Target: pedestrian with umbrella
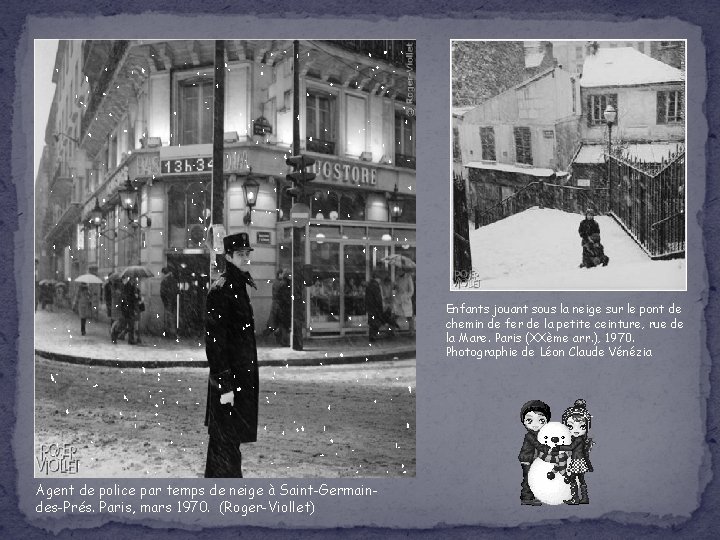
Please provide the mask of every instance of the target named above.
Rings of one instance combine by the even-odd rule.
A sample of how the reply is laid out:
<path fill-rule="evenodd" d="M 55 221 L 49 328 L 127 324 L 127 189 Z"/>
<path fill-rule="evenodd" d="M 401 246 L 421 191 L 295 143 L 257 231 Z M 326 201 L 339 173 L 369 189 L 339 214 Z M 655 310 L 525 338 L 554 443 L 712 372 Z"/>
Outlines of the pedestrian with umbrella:
<path fill-rule="evenodd" d="M 415 288 L 413 278 L 410 271 L 416 267 L 415 262 L 407 256 L 399 254 L 394 254 L 383 258 L 382 260 L 396 267 L 398 275 L 395 286 L 395 307 L 397 316 L 401 316 L 406 318 L 408 325 L 408 330 L 411 335 L 415 334 L 414 319 L 414 313 L 412 299 L 415 292 Z"/>
<path fill-rule="evenodd" d="M 77 290 L 73 303 L 73 310 L 77 312 L 80 318 L 81 330 L 81 335 L 86 336 L 86 320 L 92 316 L 92 310 L 93 306 L 89 288 L 87 283 L 81 282 Z"/>
<path fill-rule="evenodd" d="M 129 344 L 136 344 L 135 329 L 135 324 L 136 314 L 139 310 L 140 302 L 140 293 L 137 284 L 137 278 L 126 276 L 123 279 L 122 291 L 120 301 L 120 310 L 121 316 L 119 322 L 113 326 L 111 337 L 113 343 L 117 343 L 118 336 L 123 332 L 127 332 Z"/>

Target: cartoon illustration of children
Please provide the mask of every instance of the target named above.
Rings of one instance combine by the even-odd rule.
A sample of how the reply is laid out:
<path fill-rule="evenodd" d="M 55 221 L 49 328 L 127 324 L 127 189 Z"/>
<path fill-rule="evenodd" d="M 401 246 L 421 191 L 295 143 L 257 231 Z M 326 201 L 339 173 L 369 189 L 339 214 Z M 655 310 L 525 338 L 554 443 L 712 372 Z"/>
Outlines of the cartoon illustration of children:
<path fill-rule="evenodd" d="M 549 450 L 549 446 L 539 443 L 537 436 L 538 431 L 551 419 L 551 412 L 549 406 L 541 400 L 531 400 L 524 404 L 521 409 L 520 417 L 526 432 L 518 458 L 521 464 L 523 472 L 523 479 L 521 485 L 521 504 L 537 506 L 543 504 L 534 495 L 528 483 L 528 476 L 531 465 L 537 455 L 542 452 L 546 454 Z"/>
<path fill-rule="evenodd" d="M 570 483 L 571 493 L 571 499 L 563 501 L 568 505 L 589 504 L 588 491 L 584 476 L 585 472 L 593 472 L 593 468 L 589 458 L 589 452 L 593 444 L 593 440 L 587 436 L 592 417 L 587 409 L 585 400 L 577 399 L 572 406 L 566 409 L 562 416 L 562 423 L 570 429 L 572 440 L 569 445 L 561 445 L 554 447 L 551 451 L 571 451 L 570 463 L 567 467 L 566 474 L 566 482 Z"/>

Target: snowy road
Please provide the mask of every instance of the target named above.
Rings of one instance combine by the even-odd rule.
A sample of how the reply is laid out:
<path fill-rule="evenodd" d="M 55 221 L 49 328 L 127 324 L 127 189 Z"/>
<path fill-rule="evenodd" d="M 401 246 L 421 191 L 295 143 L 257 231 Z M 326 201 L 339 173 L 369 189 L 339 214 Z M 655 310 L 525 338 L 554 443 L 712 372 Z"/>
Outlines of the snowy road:
<path fill-rule="evenodd" d="M 470 239 L 473 269 L 479 281 L 476 285 L 477 290 L 685 290 L 686 278 L 686 261 L 682 259 L 667 261 L 652 261 L 620 227 L 612 218 L 603 216 L 596 217 L 601 229 L 602 241 L 610 261 L 609 266 L 589 269 L 579 268 L 582 250 L 577 230 L 582 216 L 552 209 L 532 208 L 476 230 L 471 227 Z"/>

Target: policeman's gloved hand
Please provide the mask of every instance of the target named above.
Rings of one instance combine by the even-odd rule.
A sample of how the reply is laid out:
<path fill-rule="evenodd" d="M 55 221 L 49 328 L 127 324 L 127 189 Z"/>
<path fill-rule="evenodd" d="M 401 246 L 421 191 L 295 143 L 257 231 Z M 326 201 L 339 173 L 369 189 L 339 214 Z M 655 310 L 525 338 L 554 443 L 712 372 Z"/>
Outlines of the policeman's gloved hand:
<path fill-rule="evenodd" d="M 234 394 L 231 390 L 230 392 L 225 393 L 220 396 L 220 401 L 221 405 L 228 404 L 232 406 L 234 405 Z"/>

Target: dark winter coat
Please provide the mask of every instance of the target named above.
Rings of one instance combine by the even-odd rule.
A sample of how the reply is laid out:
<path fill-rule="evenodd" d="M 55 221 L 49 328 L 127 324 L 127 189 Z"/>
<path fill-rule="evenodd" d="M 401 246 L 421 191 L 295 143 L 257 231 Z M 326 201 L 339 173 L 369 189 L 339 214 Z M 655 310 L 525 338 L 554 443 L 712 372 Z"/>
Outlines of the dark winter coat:
<path fill-rule="evenodd" d="M 367 284 L 365 292 L 365 305 L 369 320 L 372 317 L 379 321 L 383 319 L 383 311 L 384 313 L 382 291 L 380 285 L 376 279 L 372 279 Z"/>
<path fill-rule="evenodd" d="M 134 279 L 131 278 L 123 285 L 120 303 L 120 309 L 123 317 L 127 319 L 134 319 L 139 308 L 140 304 L 140 293 Z"/>
<path fill-rule="evenodd" d="M 249 274 L 228 263 L 225 271 L 211 287 L 207 295 L 205 324 L 206 334 L 206 354 L 210 370 L 205 422 L 211 437 L 216 437 L 236 444 L 257 441 L 259 386 L 259 380 L 253 309 L 245 286 L 254 284 Z M 234 392 L 234 406 L 220 404 L 220 396 L 230 390 Z"/>
<path fill-rule="evenodd" d="M 283 279 L 279 281 L 281 284 L 277 291 L 277 300 L 276 323 L 276 327 L 289 329 L 291 325 L 292 295 L 291 292 L 291 281 L 288 279 Z"/>
<path fill-rule="evenodd" d="M 123 287 L 122 283 L 118 282 L 113 282 L 111 289 L 111 299 L 110 318 L 117 321 L 121 318 L 122 314 L 121 310 L 122 302 Z"/>
<path fill-rule="evenodd" d="M 578 231 L 581 238 L 585 241 L 593 234 L 600 234 L 600 230 L 599 225 L 594 219 L 589 219 L 585 218 L 580 224 Z"/>
<path fill-rule="evenodd" d="M 539 453 L 548 451 L 548 446 L 540 443 L 537 438 L 537 432 L 527 430 L 523 442 L 518 458 L 521 463 L 532 463 L 537 455 Z"/>
<path fill-rule="evenodd" d="M 571 460 L 574 461 L 581 459 L 585 459 L 585 463 L 589 471 L 592 472 L 593 468 L 589 458 L 589 453 L 591 445 L 590 440 L 586 435 L 582 435 L 573 439 L 569 445 L 560 445 L 553 447 L 557 450 L 564 451 L 571 451 Z"/>
<path fill-rule="evenodd" d="M 174 306 L 176 303 L 176 298 L 178 287 L 177 281 L 172 273 L 167 273 L 161 281 L 160 291 L 161 299 L 164 307 Z"/>

